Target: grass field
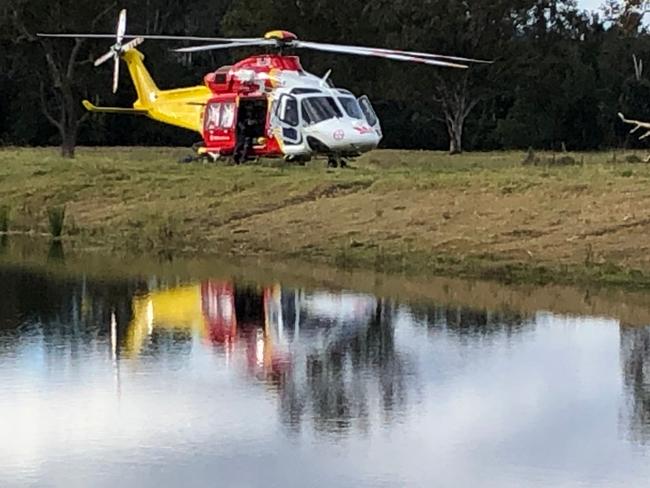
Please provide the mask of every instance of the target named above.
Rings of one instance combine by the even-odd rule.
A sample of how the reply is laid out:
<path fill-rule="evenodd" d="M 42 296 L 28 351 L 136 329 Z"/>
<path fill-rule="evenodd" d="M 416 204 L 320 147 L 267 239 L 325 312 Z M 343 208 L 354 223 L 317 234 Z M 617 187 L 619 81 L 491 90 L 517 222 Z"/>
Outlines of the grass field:
<path fill-rule="evenodd" d="M 187 151 L 164 148 L 79 148 L 76 161 L 61 160 L 54 149 L 10 149 L 0 149 L 0 207 L 7 209 L 4 225 L 10 233 L 49 235 L 55 217 L 65 208 L 63 238 L 66 248 L 133 255 L 256 256 L 333 264 L 338 266 L 415 274 L 438 274 L 537 283 L 598 283 L 650 288 L 650 165 L 630 162 L 630 154 L 608 152 L 571 155 L 581 164 L 566 167 L 546 164 L 562 156 L 541 155 L 542 165 L 523 166 L 524 152 L 476 153 L 454 156 L 433 152 L 377 151 L 363 157 L 349 170 L 329 170 L 320 162 L 300 168 L 272 162 L 240 167 L 175 163 Z"/>

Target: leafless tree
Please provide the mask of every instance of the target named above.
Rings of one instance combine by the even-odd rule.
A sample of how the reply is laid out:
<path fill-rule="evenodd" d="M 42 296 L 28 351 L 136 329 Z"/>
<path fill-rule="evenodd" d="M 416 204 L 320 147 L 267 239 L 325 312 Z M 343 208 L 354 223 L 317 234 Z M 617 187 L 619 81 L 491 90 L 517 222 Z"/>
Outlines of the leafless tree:
<path fill-rule="evenodd" d="M 85 47 L 86 42 L 82 39 L 74 39 L 71 47 L 69 42 L 52 40 L 36 36 L 36 30 L 44 25 L 66 28 L 66 12 L 61 8 L 44 8 L 35 16 L 32 9 L 39 7 L 33 3 L 20 0 L 10 0 L 8 5 L 13 25 L 16 31 L 15 43 L 27 43 L 31 46 L 37 46 L 44 56 L 46 69 L 42 69 L 37 65 L 34 69 L 34 76 L 39 82 L 40 108 L 44 116 L 58 131 L 61 139 L 61 155 L 66 158 L 74 158 L 79 128 L 87 119 L 89 113 L 82 113 L 77 86 L 77 71 L 83 65 L 93 63 Z M 93 16 L 85 28 L 92 31 L 102 19 L 116 8 L 116 4 L 112 3 Z"/>

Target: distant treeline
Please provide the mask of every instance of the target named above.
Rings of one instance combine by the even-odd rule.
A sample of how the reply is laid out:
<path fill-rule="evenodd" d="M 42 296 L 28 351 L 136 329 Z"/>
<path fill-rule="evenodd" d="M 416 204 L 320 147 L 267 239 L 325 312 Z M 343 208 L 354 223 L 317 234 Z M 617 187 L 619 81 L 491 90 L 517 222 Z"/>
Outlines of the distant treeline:
<path fill-rule="evenodd" d="M 86 0 L 3 0 L 0 10 L 0 143 L 24 145 L 60 144 L 63 137 L 71 145 L 181 145 L 196 142 L 197 135 L 137 117 L 87 116 L 79 102 L 86 97 L 108 105 L 130 106 L 135 96 L 124 70 L 120 93 L 110 94 L 110 64 L 94 69 L 90 60 L 106 51 L 111 41 L 42 40 L 33 36 L 37 32 L 113 32 L 119 8 L 128 8 L 130 33 L 193 35 L 261 36 L 266 31 L 279 28 L 293 31 L 303 39 L 433 52 L 495 60 L 494 64 L 474 66 L 463 72 L 406 63 L 300 51 L 305 69 L 322 75 L 331 67 L 333 82 L 358 94 L 370 95 L 383 122 L 386 148 L 487 149 L 518 148 L 588 150 L 641 144 L 615 116 L 620 111 L 629 117 L 650 120 L 650 74 L 643 71 L 643 61 L 650 63 L 650 37 L 643 20 L 645 0 L 609 1 L 599 13 L 582 12 L 573 0 L 344 0 L 150 0 L 125 0 L 112 4 Z M 141 48 L 154 77 L 161 88 L 198 84 L 205 73 L 254 53 L 250 48 L 180 56 L 168 50 L 178 44 L 147 41 Z"/>

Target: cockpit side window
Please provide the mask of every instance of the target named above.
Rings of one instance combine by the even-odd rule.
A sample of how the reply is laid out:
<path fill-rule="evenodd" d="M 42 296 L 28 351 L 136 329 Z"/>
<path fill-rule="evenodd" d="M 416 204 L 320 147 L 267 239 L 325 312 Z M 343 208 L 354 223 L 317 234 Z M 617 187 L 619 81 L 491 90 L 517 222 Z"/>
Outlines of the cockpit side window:
<path fill-rule="evenodd" d="M 306 125 L 315 124 L 330 119 L 343 117 L 341 110 L 334 99 L 332 97 L 322 96 L 304 98 L 301 103 L 302 115 L 304 121 Z"/>
<path fill-rule="evenodd" d="M 376 114 L 367 96 L 363 96 L 359 98 L 359 104 L 368 123 L 373 127 L 379 123 L 378 119 Z"/>
<path fill-rule="evenodd" d="M 299 122 L 298 105 L 297 100 L 291 96 L 285 95 L 280 99 L 279 110 L 279 117 L 281 121 L 291 126 L 297 126 Z"/>
<path fill-rule="evenodd" d="M 359 105 L 356 99 L 352 97 L 339 97 L 338 99 L 344 110 L 349 117 L 356 119 L 363 120 L 364 116 Z"/>

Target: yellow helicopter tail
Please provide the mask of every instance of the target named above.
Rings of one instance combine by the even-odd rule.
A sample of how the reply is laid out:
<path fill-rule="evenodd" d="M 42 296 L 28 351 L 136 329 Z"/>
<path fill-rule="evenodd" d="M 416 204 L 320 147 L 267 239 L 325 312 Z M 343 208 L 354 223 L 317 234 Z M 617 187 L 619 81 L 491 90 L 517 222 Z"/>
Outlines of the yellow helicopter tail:
<path fill-rule="evenodd" d="M 202 117 L 204 108 L 211 95 L 210 89 L 204 85 L 166 90 L 159 89 L 144 64 L 144 55 L 136 49 L 132 48 L 121 53 L 121 57 L 126 63 L 138 97 L 131 108 L 107 107 L 99 107 L 86 100 L 82 101 L 84 106 L 89 112 L 137 115 L 144 115 L 157 121 L 202 133 Z"/>
<path fill-rule="evenodd" d="M 144 64 L 144 55 L 136 49 L 130 49 L 122 53 L 122 59 L 126 62 L 138 97 L 133 106 L 132 114 L 143 114 L 155 120 L 200 133 L 202 132 L 202 117 L 204 108 L 211 95 L 210 89 L 204 85 L 166 90 L 159 89 Z"/>
<path fill-rule="evenodd" d="M 134 105 L 134 109 L 146 109 L 151 108 L 158 98 L 160 91 L 144 64 L 144 55 L 136 49 L 131 49 L 121 54 L 128 67 L 138 98 Z"/>
<path fill-rule="evenodd" d="M 118 107 L 114 107 L 96 106 L 91 102 L 87 100 L 82 100 L 83 107 L 90 112 L 95 113 L 127 114 L 134 115 L 147 115 L 149 111 L 142 109 L 126 108 Z"/>

